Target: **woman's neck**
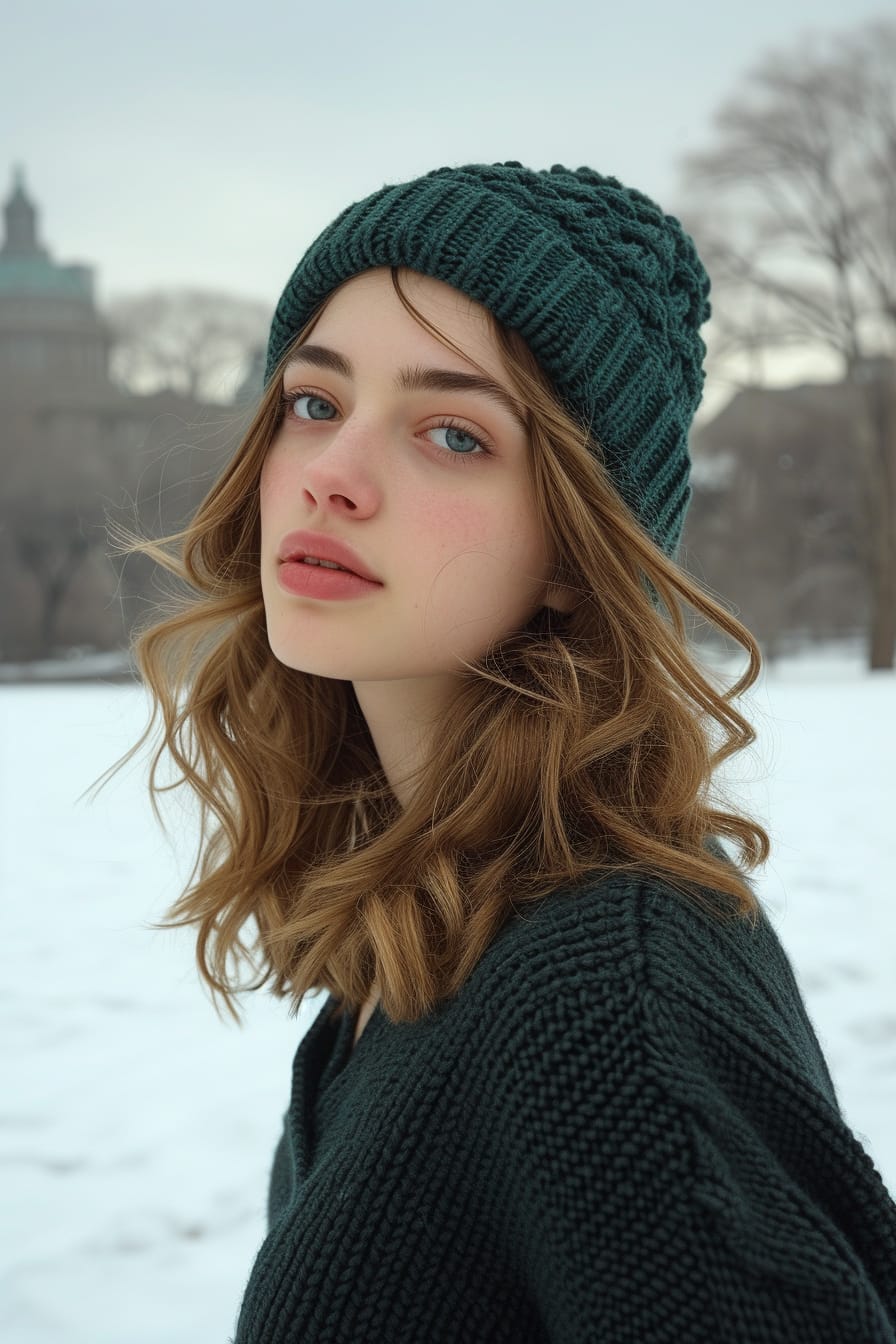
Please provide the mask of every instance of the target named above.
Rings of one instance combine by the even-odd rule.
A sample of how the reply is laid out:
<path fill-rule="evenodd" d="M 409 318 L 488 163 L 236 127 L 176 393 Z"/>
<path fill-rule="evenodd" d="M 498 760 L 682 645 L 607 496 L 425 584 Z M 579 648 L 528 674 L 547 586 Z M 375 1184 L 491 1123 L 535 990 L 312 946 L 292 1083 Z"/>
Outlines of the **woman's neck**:
<path fill-rule="evenodd" d="M 401 807 L 405 809 L 413 796 L 415 775 L 425 764 L 434 727 L 443 719 L 444 707 L 453 684 L 452 678 L 423 678 L 372 682 L 354 682 L 355 694 L 369 730 L 385 776 Z"/>

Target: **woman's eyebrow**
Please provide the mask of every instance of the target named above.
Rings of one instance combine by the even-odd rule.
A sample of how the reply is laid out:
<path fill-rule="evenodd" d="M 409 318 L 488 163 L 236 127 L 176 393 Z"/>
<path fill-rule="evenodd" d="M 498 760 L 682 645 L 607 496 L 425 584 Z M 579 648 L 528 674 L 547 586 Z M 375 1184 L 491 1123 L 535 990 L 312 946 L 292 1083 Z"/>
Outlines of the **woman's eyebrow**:
<path fill-rule="evenodd" d="M 422 367 L 418 365 L 400 369 L 395 380 L 395 389 L 403 391 L 475 392 L 490 397 L 514 418 L 524 432 L 528 433 L 528 425 L 519 403 L 498 383 L 487 377 L 455 370 Z M 324 346 L 309 343 L 297 348 L 285 371 L 285 375 L 298 363 L 305 363 L 351 378 L 355 375 L 353 365 L 345 356 Z"/>

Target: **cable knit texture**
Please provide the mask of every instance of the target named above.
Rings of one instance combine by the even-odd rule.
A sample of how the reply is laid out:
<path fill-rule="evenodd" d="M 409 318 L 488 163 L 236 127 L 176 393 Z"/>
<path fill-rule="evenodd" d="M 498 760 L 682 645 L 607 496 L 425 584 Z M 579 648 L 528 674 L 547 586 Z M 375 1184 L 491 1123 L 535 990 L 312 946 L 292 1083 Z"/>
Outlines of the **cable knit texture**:
<path fill-rule="evenodd" d="M 349 1050 L 356 1014 L 333 1020 L 330 995 L 294 1057 L 292 1093 L 271 1174 L 268 1234 L 260 1247 L 241 1306 L 235 1344 L 758 1344 L 892 1344 L 896 1339 L 896 1208 L 867 1153 L 841 1116 L 831 1078 L 788 959 L 764 911 L 755 931 L 746 921 L 722 923 L 658 880 L 616 876 L 556 892 L 507 922 L 457 996 L 417 1023 L 392 1024 L 378 1005 L 354 1051 Z"/>
<path fill-rule="evenodd" d="M 286 348 L 325 297 L 343 281 L 370 267 L 401 265 L 442 280 L 476 300 L 522 334 L 569 411 L 591 429 L 616 488 L 659 546 L 675 557 L 690 496 L 688 432 L 703 392 L 705 345 L 698 331 L 710 314 L 708 278 L 691 239 L 678 222 L 644 194 L 590 168 L 532 170 L 515 161 L 438 168 L 410 182 L 388 185 L 342 211 L 312 244 L 295 269 L 278 302 L 270 330 L 265 377 L 267 383 Z"/>

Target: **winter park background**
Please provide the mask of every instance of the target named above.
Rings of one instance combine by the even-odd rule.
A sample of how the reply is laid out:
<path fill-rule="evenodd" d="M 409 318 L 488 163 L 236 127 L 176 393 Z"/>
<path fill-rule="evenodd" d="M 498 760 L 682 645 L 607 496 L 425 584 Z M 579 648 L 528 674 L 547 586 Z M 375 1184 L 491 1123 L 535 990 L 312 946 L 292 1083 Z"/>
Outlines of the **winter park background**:
<path fill-rule="evenodd" d="M 190 817 L 184 808 L 169 808 L 170 840 L 155 827 L 146 801 L 143 764 L 133 763 L 91 802 L 78 796 L 135 739 L 145 720 L 143 692 L 129 685 L 0 687 L 2 862 L 6 939 L 3 983 L 6 1078 L 0 1110 L 0 1154 L 7 1177 L 1 1240 L 7 1279 L 0 1296 L 0 1338 L 11 1344 L 213 1344 L 230 1338 L 251 1262 L 263 1236 L 267 1176 L 288 1095 L 292 1055 L 322 1000 L 307 1001 L 298 1020 L 289 1020 L 285 1005 L 248 995 L 244 1030 L 219 1022 L 195 972 L 191 936 L 145 928 L 173 898 L 191 857 Z M 813 652 L 770 668 L 744 704 L 759 733 L 759 744 L 733 763 L 730 785 L 771 831 L 774 852 L 757 886 L 794 968 L 834 1078 L 842 1108 L 892 1191 L 896 1190 L 896 932 L 892 765 L 896 751 L 896 685 L 892 676 L 865 672 L 861 648 Z"/>
<path fill-rule="evenodd" d="M 749 7 L 647 0 L 630 14 L 568 0 L 544 8 L 506 0 L 456 0 L 437 37 L 408 0 L 349 6 L 335 38 L 331 10 L 269 0 L 263 23 L 246 23 L 245 5 L 217 0 L 213 24 L 199 6 L 48 3 L 10 7 L 0 45 L 0 125 L 16 130 L 0 169 L 0 867 L 4 929 L 0 1159 L 6 1180 L 0 1211 L 0 1341 L 4 1344 L 223 1344 L 232 1337 L 243 1290 L 264 1232 L 268 1172 L 288 1099 L 293 1054 L 323 1000 L 308 1000 L 297 1019 L 261 993 L 243 999 L 243 1030 L 217 1017 L 195 969 L 193 932 L 149 929 L 179 894 L 194 859 L 195 819 L 186 801 L 170 800 L 167 837 L 155 826 L 139 758 L 92 799 L 89 786 L 138 738 L 147 717 L 143 690 L 115 676 L 134 623 L 159 596 L 153 565 L 112 563 L 109 519 L 157 537 L 184 524 L 234 447 L 258 402 L 272 305 L 303 250 L 349 201 L 449 162 L 588 163 L 650 193 L 692 230 L 713 277 L 706 392 L 691 438 L 694 493 L 683 536 L 688 569 L 752 631 L 768 661 L 741 707 L 758 731 L 758 745 L 728 765 L 729 798 L 766 825 L 773 853 L 755 885 L 792 963 L 849 1123 L 896 1194 L 896 914 L 894 910 L 896 703 L 896 20 L 877 0 L 754 0 Z"/>

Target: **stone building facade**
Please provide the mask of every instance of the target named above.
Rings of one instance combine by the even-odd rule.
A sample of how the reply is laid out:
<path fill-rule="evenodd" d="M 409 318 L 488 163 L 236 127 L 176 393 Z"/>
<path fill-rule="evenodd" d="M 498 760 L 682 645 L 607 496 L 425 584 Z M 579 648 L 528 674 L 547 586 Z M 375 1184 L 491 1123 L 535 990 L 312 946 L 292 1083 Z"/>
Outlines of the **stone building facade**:
<path fill-rule="evenodd" d="M 101 650 L 121 647 L 151 586 L 151 576 L 140 558 L 114 561 L 107 528 L 110 521 L 157 536 L 183 525 L 233 445 L 237 425 L 222 424 L 221 406 L 208 406 L 170 391 L 137 396 L 110 379 L 109 360 L 114 334 L 96 306 L 93 268 L 85 263 L 57 263 L 40 238 L 38 210 L 27 190 L 23 169 L 17 167 L 3 209 L 4 233 L 0 251 L 0 563 L 4 597 L 0 609 L 0 662 L 46 657 L 72 646 Z"/>
<path fill-rule="evenodd" d="M 79 384 L 99 394 L 115 395 L 108 381 L 108 357 L 113 337 L 94 306 L 94 269 L 81 263 L 59 264 L 53 261 L 47 248 L 39 241 L 37 209 L 26 192 L 23 169 L 15 168 L 11 193 L 4 204 L 4 236 L 0 251 L 0 380 L 21 388 L 44 383 L 49 373 L 65 385 Z"/>

